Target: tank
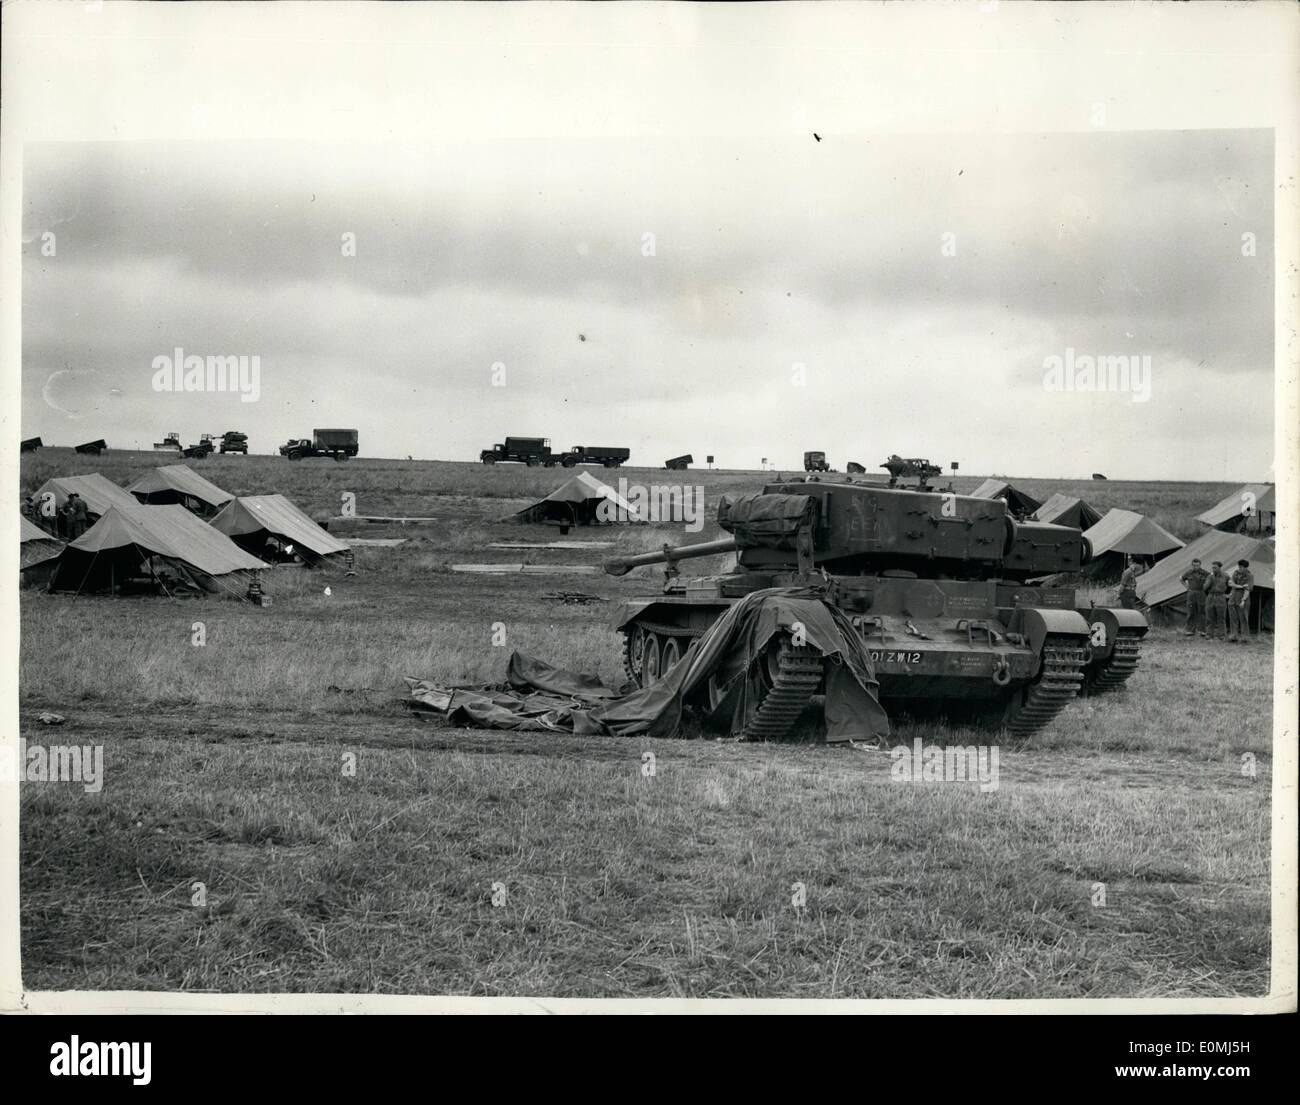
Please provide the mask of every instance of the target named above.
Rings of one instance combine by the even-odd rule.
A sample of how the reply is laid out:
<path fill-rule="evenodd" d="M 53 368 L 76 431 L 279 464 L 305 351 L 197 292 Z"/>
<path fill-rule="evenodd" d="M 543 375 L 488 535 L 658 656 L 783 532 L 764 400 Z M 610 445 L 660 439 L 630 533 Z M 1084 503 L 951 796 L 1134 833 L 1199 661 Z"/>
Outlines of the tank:
<path fill-rule="evenodd" d="M 663 593 L 622 602 L 613 623 L 623 635 L 626 672 L 641 687 L 654 682 L 737 600 L 755 590 L 774 587 L 813 587 L 845 613 L 868 647 L 876 670 L 882 702 L 891 713 L 934 713 L 1000 729 L 1017 739 L 1043 731 L 1082 691 L 1117 687 L 1135 671 L 1147 622 L 1137 611 L 1080 605 L 1074 587 L 1051 582 L 1077 573 L 1090 557 L 1087 542 L 1078 528 L 1014 520 L 1002 501 L 920 489 L 934 472 L 921 469 L 917 488 L 796 478 L 720 503 L 717 522 L 732 537 L 605 562 L 606 573 L 622 576 L 639 565 L 665 564 Z M 744 737 L 769 739 L 785 735 L 824 684 L 823 658 L 787 634 L 756 662 L 764 699 Z M 737 567 L 726 575 L 684 578 L 676 566 L 681 560 L 735 551 Z M 731 710 L 708 685 L 693 703 L 708 719 L 731 717 Z"/>

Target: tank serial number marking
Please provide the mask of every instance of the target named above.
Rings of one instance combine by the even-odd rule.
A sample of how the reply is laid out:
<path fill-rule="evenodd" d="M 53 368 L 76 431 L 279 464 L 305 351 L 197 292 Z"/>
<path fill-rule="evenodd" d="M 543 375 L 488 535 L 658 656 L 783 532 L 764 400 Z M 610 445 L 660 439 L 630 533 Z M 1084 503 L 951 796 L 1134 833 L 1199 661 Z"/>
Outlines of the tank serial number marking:
<path fill-rule="evenodd" d="M 872 649 L 870 654 L 873 662 L 898 663 L 909 665 L 920 664 L 923 659 L 923 653 L 918 651 L 880 650 Z"/>

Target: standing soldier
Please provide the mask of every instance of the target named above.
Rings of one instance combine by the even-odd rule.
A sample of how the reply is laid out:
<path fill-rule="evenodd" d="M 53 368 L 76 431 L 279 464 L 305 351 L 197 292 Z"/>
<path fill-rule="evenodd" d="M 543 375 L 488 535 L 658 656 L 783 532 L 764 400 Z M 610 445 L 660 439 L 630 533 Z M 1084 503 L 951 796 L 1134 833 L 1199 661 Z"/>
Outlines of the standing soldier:
<path fill-rule="evenodd" d="M 1140 563 L 1131 560 L 1124 570 L 1120 580 L 1119 589 L 1119 599 L 1122 607 L 1126 609 L 1137 609 L 1138 605 L 1136 590 L 1136 580 L 1140 570 Z"/>
<path fill-rule="evenodd" d="M 1241 559 L 1229 577 L 1229 592 L 1227 600 L 1228 628 L 1228 641 L 1238 640 L 1242 643 L 1248 643 L 1250 638 L 1249 625 L 1250 596 L 1254 583 L 1253 575 L 1249 569 L 1249 560 Z"/>
<path fill-rule="evenodd" d="M 1194 636 L 1199 632 L 1205 636 L 1206 624 L 1206 603 L 1205 586 L 1208 574 L 1201 565 L 1199 558 L 1194 558 L 1188 568 L 1179 579 L 1186 586 L 1187 616 L 1184 635 Z"/>
<path fill-rule="evenodd" d="M 1207 577 L 1205 583 L 1206 603 L 1208 619 L 1208 631 L 1207 636 L 1211 638 L 1222 637 L 1225 632 L 1227 604 L 1227 595 L 1229 588 L 1229 580 L 1222 570 L 1222 563 L 1216 560 L 1212 562 L 1211 572 Z"/>
<path fill-rule="evenodd" d="M 88 522 L 88 507 L 79 494 L 74 492 L 69 496 L 69 502 L 72 512 L 72 520 L 71 535 L 74 540 L 82 535 L 86 530 Z"/>
<path fill-rule="evenodd" d="M 56 534 L 60 539 L 67 540 L 70 532 L 72 516 L 70 497 L 58 508 L 56 515 Z"/>

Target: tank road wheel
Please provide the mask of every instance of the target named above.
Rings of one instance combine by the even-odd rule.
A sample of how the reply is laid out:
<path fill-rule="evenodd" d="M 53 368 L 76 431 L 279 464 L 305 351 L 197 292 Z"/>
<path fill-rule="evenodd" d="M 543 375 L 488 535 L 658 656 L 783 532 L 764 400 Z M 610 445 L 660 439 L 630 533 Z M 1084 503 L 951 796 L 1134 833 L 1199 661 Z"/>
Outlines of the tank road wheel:
<path fill-rule="evenodd" d="M 681 647 L 676 637 L 666 637 L 661 644 L 660 665 L 661 674 L 667 674 L 677 662 L 681 659 L 682 653 Z"/>
<path fill-rule="evenodd" d="M 646 634 L 642 627 L 634 624 L 624 632 L 624 669 L 629 679 L 639 686 L 641 685 L 643 656 Z"/>
<path fill-rule="evenodd" d="M 794 646 L 784 634 L 759 661 L 760 683 L 766 688 L 756 712 L 740 736 L 743 740 L 778 740 L 788 735 L 810 701 L 822 679 L 824 658 L 810 646 Z"/>
<path fill-rule="evenodd" d="M 1085 670 L 1085 689 L 1090 692 L 1099 692 L 1115 688 L 1123 684 L 1138 667 L 1141 647 L 1141 636 L 1121 629 L 1116 637 L 1111 655 L 1106 659 L 1089 665 Z"/>
<path fill-rule="evenodd" d="M 644 637 L 644 643 L 642 648 L 641 673 L 641 687 L 649 687 L 659 680 L 661 672 L 661 662 L 660 641 L 654 633 L 643 631 Z"/>
<path fill-rule="evenodd" d="M 1078 695 L 1083 683 L 1084 648 L 1072 637 L 1061 635 L 1050 635 L 1045 639 L 1042 655 L 1042 669 L 1036 681 L 1016 688 L 1006 705 L 1002 720 L 1005 732 L 1018 737 L 1029 737 L 1046 727 Z"/>

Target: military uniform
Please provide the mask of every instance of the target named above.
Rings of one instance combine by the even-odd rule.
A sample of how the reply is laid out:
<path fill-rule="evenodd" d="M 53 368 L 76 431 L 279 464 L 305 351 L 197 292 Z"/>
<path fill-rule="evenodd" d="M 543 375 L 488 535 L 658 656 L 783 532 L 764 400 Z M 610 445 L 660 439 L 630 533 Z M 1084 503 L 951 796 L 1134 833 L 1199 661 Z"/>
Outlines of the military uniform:
<path fill-rule="evenodd" d="M 88 516 L 88 508 L 84 500 L 77 496 L 71 503 L 72 514 L 71 519 L 71 536 L 74 540 L 82 535 L 87 530 Z"/>
<path fill-rule="evenodd" d="M 1254 584 L 1253 575 L 1248 568 L 1238 566 L 1228 577 L 1230 590 L 1227 598 L 1228 640 L 1240 639 L 1244 643 L 1250 638 L 1249 624 L 1250 594 Z"/>
<path fill-rule="evenodd" d="M 1192 566 L 1179 579 L 1186 586 L 1187 615 L 1185 629 L 1186 635 L 1195 635 L 1198 631 L 1204 634 L 1206 627 L 1206 603 L 1205 584 L 1209 574 L 1205 569 L 1199 566 Z"/>
<path fill-rule="evenodd" d="M 1227 598 L 1229 587 L 1228 577 L 1220 570 L 1212 570 L 1207 576 L 1205 584 L 1206 604 L 1208 619 L 1208 637 L 1223 637 L 1226 628 Z"/>
<path fill-rule="evenodd" d="M 1133 565 L 1128 565 L 1122 574 L 1119 586 L 1119 599 L 1122 607 L 1126 609 L 1136 609 L 1138 605 L 1136 586 L 1137 571 Z"/>

